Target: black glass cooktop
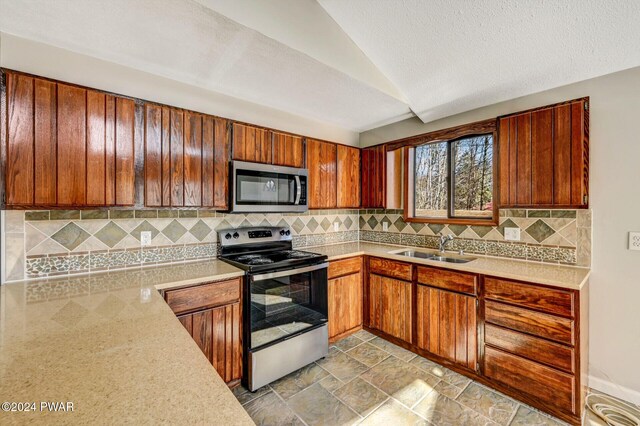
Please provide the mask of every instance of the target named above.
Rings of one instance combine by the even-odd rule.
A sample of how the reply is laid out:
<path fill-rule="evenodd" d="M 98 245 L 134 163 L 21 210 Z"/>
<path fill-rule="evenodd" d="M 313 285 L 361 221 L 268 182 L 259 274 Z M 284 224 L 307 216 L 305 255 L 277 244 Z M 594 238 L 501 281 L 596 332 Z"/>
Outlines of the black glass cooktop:
<path fill-rule="evenodd" d="M 290 265 L 296 265 L 303 263 L 312 262 L 323 258 L 325 256 L 315 253 L 296 250 L 275 250 L 273 251 L 259 252 L 235 254 L 223 255 L 222 258 L 246 269 L 255 269 L 259 267 L 278 267 Z"/>

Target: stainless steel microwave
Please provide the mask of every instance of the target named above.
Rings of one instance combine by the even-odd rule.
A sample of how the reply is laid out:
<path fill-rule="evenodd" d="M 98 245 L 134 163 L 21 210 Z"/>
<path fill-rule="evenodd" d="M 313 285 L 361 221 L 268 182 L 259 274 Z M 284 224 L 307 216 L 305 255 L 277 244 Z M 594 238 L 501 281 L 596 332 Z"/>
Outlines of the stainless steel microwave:
<path fill-rule="evenodd" d="M 231 161 L 232 190 L 231 211 L 236 212 L 303 212 L 308 210 L 307 199 L 307 182 L 308 174 L 307 169 L 296 168 L 238 161 Z"/>

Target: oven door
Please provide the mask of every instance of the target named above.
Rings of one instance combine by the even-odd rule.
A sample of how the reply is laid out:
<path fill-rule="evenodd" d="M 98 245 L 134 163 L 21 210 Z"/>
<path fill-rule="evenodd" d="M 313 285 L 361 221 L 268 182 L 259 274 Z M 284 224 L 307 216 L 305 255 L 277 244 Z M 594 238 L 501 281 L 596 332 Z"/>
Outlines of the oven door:
<path fill-rule="evenodd" d="M 294 168 L 244 162 L 233 161 L 232 171 L 234 179 L 233 188 L 233 203 L 232 210 L 236 212 L 301 212 L 307 210 L 307 170 Z"/>
<path fill-rule="evenodd" d="M 324 263 L 283 271 L 253 275 L 249 275 L 248 296 L 245 300 L 245 307 L 248 313 L 245 318 L 249 319 L 245 325 L 248 332 L 247 348 L 251 351 L 259 350 L 288 339 L 326 324 L 328 320 L 327 281 L 327 269 L 328 263 Z"/>

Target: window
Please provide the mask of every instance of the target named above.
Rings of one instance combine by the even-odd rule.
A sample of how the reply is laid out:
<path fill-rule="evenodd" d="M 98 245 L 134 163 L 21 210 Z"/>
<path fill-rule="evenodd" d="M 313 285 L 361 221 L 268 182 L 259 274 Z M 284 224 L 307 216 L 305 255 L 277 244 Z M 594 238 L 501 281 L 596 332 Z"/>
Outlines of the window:
<path fill-rule="evenodd" d="M 412 189 L 408 195 L 414 199 L 410 204 L 408 219 L 430 219 L 445 222 L 450 219 L 468 220 L 469 222 L 494 219 L 493 196 L 494 188 L 493 163 L 494 133 L 460 137 L 450 141 L 434 142 L 417 146 L 410 151 L 410 176 Z"/>

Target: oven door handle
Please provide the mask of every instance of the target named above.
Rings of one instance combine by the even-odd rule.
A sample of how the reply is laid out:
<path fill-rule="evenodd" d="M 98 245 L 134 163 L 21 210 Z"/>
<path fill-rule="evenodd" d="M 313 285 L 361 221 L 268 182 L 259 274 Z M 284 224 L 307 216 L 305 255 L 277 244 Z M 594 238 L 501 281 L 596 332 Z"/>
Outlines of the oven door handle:
<path fill-rule="evenodd" d="M 259 281 L 276 278 L 285 277 L 308 272 L 314 271 L 328 267 L 328 261 L 320 264 L 295 269 L 262 274 L 252 276 L 252 281 Z"/>
<path fill-rule="evenodd" d="M 300 178 L 297 174 L 294 178 L 295 178 L 296 188 L 296 197 L 294 203 L 294 204 L 299 206 L 302 193 L 301 179 Z"/>

